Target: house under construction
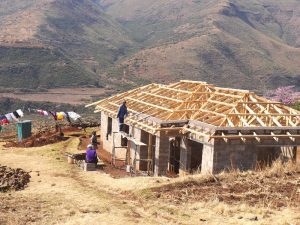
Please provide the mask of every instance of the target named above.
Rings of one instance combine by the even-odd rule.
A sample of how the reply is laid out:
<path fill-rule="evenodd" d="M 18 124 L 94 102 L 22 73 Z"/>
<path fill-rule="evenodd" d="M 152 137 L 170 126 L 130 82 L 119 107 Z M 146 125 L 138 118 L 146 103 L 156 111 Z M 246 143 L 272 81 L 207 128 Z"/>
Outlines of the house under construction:
<path fill-rule="evenodd" d="M 197 170 L 203 173 L 213 173 L 228 169 L 239 169 L 244 170 L 253 169 L 262 162 L 268 164 L 279 157 L 283 159 L 291 158 L 298 161 L 300 157 L 300 112 L 284 105 L 258 96 L 249 91 L 217 87 L 203 82 L 183 80 L 169 85 L 151 84 L 95 102 L 87 106 L 95 106 L 95 112 L 101 112 L 101 137 L 104 149 L 111 153 L 113 162 L 123 159 L 136 170 L 147 171 L 157 175 L 163 175 L 168 172 L 183 173 L 189 173 Z M 126 99 L 129 115 L 125 120 L 126 125 L 123 132 L 119 132 L 119 125 L 116 117 L 119 107 Z"/>

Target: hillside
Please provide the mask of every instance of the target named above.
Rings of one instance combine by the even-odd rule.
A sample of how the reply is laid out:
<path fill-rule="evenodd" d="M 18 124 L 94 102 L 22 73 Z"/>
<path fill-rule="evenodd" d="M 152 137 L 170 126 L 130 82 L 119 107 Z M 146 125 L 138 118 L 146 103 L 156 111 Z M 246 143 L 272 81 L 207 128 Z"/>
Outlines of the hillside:
<path fill-rule="evenodd" d="M 134 30 L 132 38 L 150 47 L 138 52 L 120 65 L 121 68 L 126 68 L 130 74 L 154 81 L 169 82 L 170 80 L 187 79 L 203 80 L 221 85 L 254 89 L 272 88 L 281 85 L 293 84 L 300 87 L 300 41 L 299 37 L 300 31 L 300 5 L 299 1 L 288 0 L 283 3 L 279 1 L 259 0 L 249 3 L 245 0 L 239 1 L 212 1 L 188 0 L 182 1 L 160 0 L 148 1 L 126 0 L 121 2 L 112 0 L 102 0 L 101 3 L 107 13 L 111 15 L 125 27 Z"/>
<path fill-rule="evenodd" d="M 279 1 L 263 0 L 255 0 L 250 3 L 245 0 L 186 0 L 182 1 L 172 0 L 153 0 L 149 1 L 129 0 L 25 0 L 1 0 L 0 8 L 0 86 L 23 87 L 29 88 L 95 85 L 121 85 L 125 88 L 149 82 L 167 82 L 184 79 L 202 80 L 223 86 L 262 90 L 290 84 L 300 87 L 300 3 L 296 0 Z"/>
<path fill-rule="evenodd" d="M 23 87 L 34 88 L 42 86 L 51 87 L 62 86 L 95 85 L 102 84 L 97 75 L 97 70 L 101 71 L 113 64 L 113 62 L 125 53 L 127 48 L 131 43 L 117 23 L 110 19 L 102 12 L 100 6 L 89 0 L 82 1 L 62 0 L 47 0 L 37 1 L 31 0 L 23 1 L 17 0 L 11 1 L 5 0 L 0 2 L 0 7 L 1 11 L 0 16 L 0 28 L 1 32 L 0 37 L 0 46 L 2 46 L 0 53 L 0 70 L 1 86 Z"/>

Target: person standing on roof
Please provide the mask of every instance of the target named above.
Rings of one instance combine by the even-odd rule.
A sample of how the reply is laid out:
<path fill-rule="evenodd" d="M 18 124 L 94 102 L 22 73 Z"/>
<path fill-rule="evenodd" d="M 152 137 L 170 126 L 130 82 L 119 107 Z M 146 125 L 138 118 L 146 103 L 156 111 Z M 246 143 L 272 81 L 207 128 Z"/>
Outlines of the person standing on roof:
<path fill-rule="evenodd" d="M 119 120 L 119 130 L 122 131 L 123 131 L 124 123 L 124 119 L 127 115 L 128 116 L 127 106 L 126 105 L 126 101 L 123 101 L 123 102 L 118 111 L 117 117 Z"/>

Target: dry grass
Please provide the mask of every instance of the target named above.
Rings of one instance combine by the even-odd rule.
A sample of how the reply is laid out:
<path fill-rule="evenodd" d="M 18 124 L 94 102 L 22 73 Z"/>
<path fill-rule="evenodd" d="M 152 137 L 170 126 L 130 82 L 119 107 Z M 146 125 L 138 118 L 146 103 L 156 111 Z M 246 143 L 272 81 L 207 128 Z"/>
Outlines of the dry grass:
<path fill-rule="evenodd" d="M 0 143 L 0 163 L 14 168 L 19 167 L 31 172 L 32 177 L 28 188 L 19 192 L 0 194 L 0 220 L 6 224 L 122 224 L 252 224 L 295 224 L 300 223 L 299 208 L 295 207 L 272 208 L 264 206 L 250 206 L 246 203 L 230 204 L 221 201 L 217 198 L 207 201 L 205 199 L 197 201 L 183 201 L 178 204 L 162 198 L 152 198 L 152 187 L 162 187 L 171 183 L 175 185 L 188 181 L 211 182 L 215 178 L 198 175 L 189 176 L 173 179 L 163 178 L 139 177 L 119 179 L 114 179 L 100 171 L 85 173 L 74 165 L 67 164 L 66 160 L 63 156 L 63 151 L 76 151 L 79 143 L 78 138 L 73 137 L 67 141 L 42 147 L 26 149 L 5 149 Z M 247 176 L 252 173 L 236 173 L 231 176 Z M 218 179 L 224 179 L 232 175 L 223 173 Z M 286 171 L 278 168 L 276 174 L 280 171 Z"/>

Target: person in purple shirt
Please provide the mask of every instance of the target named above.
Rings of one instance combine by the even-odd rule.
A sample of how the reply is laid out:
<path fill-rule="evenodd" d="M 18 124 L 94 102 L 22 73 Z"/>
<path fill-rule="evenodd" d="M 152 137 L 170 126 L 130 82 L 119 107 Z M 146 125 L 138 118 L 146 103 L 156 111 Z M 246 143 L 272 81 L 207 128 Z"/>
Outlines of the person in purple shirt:
<path fill-rule="evenodd" d="M 89 144 L 87 147 L 86 154 L 86 162 L 89 163 L 96 163 L 97 165 L 98 160 L 96 151 L 93 146 L 94 145 Z"/>

